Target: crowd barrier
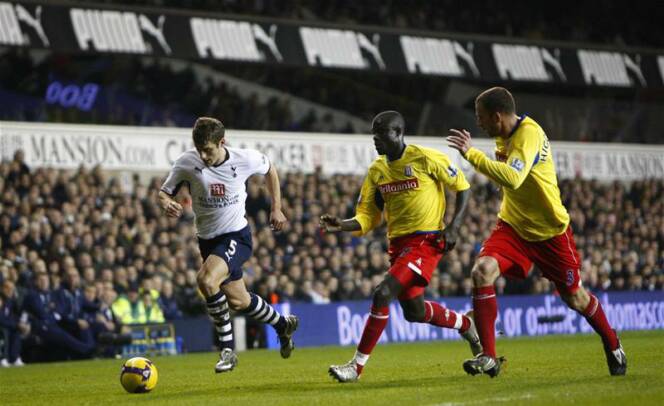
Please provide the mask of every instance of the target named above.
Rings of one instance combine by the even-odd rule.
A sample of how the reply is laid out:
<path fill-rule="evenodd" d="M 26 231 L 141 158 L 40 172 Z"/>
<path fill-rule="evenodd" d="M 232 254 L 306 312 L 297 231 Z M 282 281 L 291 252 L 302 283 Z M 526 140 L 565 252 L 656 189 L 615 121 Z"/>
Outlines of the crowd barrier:
<path fill-rule="evenodd" d="M 177 348 L 175 330 L 172 324 L 167 323 L 161 324 L 146 324 L 130 325 L 132 339 L 132 343 L 122 347 L 122 356 L 125 358 L 144 355 L 152 356 L 157 355 L 174 355 L 179 352 Z"/>

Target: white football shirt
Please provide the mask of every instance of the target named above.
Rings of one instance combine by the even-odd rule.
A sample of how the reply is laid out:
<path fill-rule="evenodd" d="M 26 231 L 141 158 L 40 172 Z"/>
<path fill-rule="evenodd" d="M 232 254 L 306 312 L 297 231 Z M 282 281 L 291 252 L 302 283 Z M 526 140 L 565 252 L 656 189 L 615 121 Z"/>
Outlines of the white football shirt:
<path fill-rule="evenodd" d="M 207 167 L 201 159 L 196 149 L 187 150 L 177 158 L 161 190 L 172 196 L 176 195 L 180 187 L 185 184 L 189 185 L 192 198 L 192 204 L 199 238 L 209 239 L 225 233 L 239 231 L 247 225 L 245 204 L 247 196 L 246 189 L 246 182 L 249 177 L 255 174 L 267 174 L 271 164 L 265 155 L 256 150 L 225 147 L 227 151 L 227 159 L 217 166 Z"/>

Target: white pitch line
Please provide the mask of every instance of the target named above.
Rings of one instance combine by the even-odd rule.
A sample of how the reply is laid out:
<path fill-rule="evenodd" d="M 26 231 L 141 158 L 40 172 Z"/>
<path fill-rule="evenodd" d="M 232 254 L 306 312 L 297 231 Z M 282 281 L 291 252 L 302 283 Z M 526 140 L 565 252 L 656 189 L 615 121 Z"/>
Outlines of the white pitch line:
<path fill-rule="evenodd" d="M 489 399 L 469 401 L 470 402 L 448 402 L 438 403 L 431 406 L 455 406 L 474 405 L 490 403 L 499 402 L 508 402 L 518 400 L 533 399 L 536 397 L 529 393 L 518 396 L 512 396 L 494 397 Z"/>

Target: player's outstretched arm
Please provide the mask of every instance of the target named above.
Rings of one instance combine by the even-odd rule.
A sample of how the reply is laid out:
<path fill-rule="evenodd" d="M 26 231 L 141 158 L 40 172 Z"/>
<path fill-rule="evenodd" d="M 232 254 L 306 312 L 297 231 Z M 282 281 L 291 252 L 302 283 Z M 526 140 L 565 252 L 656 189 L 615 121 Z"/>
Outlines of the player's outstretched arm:
<path fill-rule="evenodd" d="M 463 222 L 470 196 L 470 189 L 465 189 L 456 193 L 455 210 L 453 218 L 449 224 L 446 227 L 442 234 L 445 243 L 444 250 L 446 253 L 455 247 L 458 237 L 458 232 Z"/>
<path fill-rule="evenodd" d="M 182 215 L 183 209 L 181 204 L 176 201 L 169 195 L 163 191 L 160 191 L 158 196 L 159 198 L 159 203 L 162 209 L 166 214 L 167 216 L 176 218 Z"/>
<path fill-rule="evenodd" d="M 361 230 L 361 226 L 359 222 L 353 218 L 343 220 L 338 217 L 327 214 L 323 214 L 320 218 L 319 224 L 321 229 L 325 232 L 337 232 L 341 231 L 352 232 L 359 231 Z"/>
<path fill-rule="evenodd" d="M 524 162 L 532 162 L 532 160 L 518 160 L 519 164 L 509 164 L 506 162 L 495 161 L 489 158 L 481 151 L 472 147 L 471 136 L 467 130 L 460 130 L 450 129 L 449 134 L 446 139 L 450 147 L 458 150 L 467 161 L 472 164 L 475 169 L 500 185 L 512 189 L 517 189 L 523 182 L 530 168 L 524 168 Z"/>
<path fill-rule="evenodd" d="M 266 175 L 268 191 L 271 197 L 271 212 L 269 218 L 272 230 L 279 231 L 282 229 L 287 220 L 287 219 L 282 211 L 281 194 L 278 173 L 274 165 L 270 165 L 270 169 Z"/>

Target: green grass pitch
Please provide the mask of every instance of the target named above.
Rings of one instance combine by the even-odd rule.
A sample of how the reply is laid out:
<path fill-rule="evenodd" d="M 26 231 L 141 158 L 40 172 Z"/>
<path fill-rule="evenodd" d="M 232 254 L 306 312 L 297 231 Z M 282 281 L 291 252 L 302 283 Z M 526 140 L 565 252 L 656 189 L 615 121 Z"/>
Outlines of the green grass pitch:
<path fill-rule="evenodd" d="M 153 404 L 299 405 L 375 405 L 559 404 L 664 405 L 664 370 L 663 361 L 664 331 L 628 332 L 620 334 L 628 359 L 628 374 L 624 377 L 609 376 L 599 338 L 595 335 L 502 339 L 498 341 L 498 352 L 506 356 L 509 362 L 498 378 L 465 375 L 461 367 L 462 361 L 469 357 L 469 349 L 461 342 L 445 342 L 378 345 L 359 383 L 337 384 L 326 374 L 329 364 L 346 362 L 352 355 L 354 348 L 325 347 L 297 349 L 289 360 L 282 360 L 276 351 L 257 350 L 241 353 L 238 367 L 232 373 L 214 374 L 213 368 L 217 358 L 216 352 L 153 358 L 159 373 L 159 381 L 155 390 L 148 394 L 126 394 L 119 383 L 121 360 L 99 360 L 35 365 L 0 370 L 0 404 L 50 404 Z"/>

